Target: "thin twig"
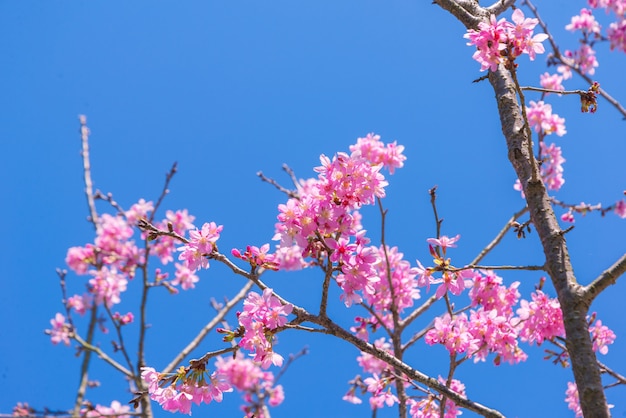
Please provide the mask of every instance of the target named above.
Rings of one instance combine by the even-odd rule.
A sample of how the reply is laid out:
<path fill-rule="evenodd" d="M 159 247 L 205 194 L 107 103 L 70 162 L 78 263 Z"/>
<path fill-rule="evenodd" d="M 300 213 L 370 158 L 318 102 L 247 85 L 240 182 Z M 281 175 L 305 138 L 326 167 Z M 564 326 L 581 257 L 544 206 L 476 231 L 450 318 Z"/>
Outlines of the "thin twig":
<path fill-rule="evenodd" d="M 149 218 L 149 222 L 153 222 L 155 215 L 156 214 L 166 195 L 169 194 L 169 185 L 172 179 L 177 172 L 177 162 L 174 162 L 172 166 L 166 175 L 166 179 L 161 193 L 159 197 Z"/>
<path fill-rule="evenodd" d="M 466 266 L 461 268 L 450 268 L 449 270 L 454 272 L 469 269 L 495 270 L 516 270 L 539 271 L 545 271 L 545 265 L 512 266 L 508 265 L 494 266 L 489 266 L 470 264 Z"/>
<path fill-rule="evenodd" d="M 122 353 L 122 354 L 126 361 L 129 369 L 133 375 L 136 375 L 131 361 L 125 346 L 120 323 L 113 318 L 113 315 L 109 307 L 105 303 L 104 305 L 105 309 L 116 331 L 117 336 L 119 340 L 119 349 Z"/>
<path fill-rule="evenodd" d="M 398 326 L 401 330 L 405 328 L 416 319 L 421 315 L 427 311 L 438 299 L 435 295 L 434 295 L 427 299 L 424 303 L 414 310 L 406 317 L 402 320 Z"/>
<path fill-rule="evenodd" d="M 295 188 L 298 189 L 300 186 L 298 181 L 293 170 L 287 164 L 283 164 L 282 168 L 289 176 L 293 183 Z"/>
<path fill-rule="evenodd" d="M 293 198 L 299 198 L 297 191 L 287 189 L 279 184 L 273 179 L 266 177 L 260 170 L 258 173 L 257 171 L 257 176 L 263 181 L 268 183 L 272 185 L 281 192 L 287 195 L 288 197 Z"/>
<path fill-rule="evenodd" d="M 79 115 L 81 139 L 82 141 L 82 149 L 81 153 L 83 161 L 83 171 L 85 187 L 85 191 L 90 215 L 89 219 L 98 233 L 100 231 L 99 218 L 96 209 L 93 188 L 93 184 L 91 176 L 91 171 L 89 153 L 89 139 L 90 131 L 87 125 L 87 119 L 85 115 Z"/>
<path fill-rule="evenodd" d="M 171 373 L 176 367 L 179 364 L 199 345 L 206 336 L 227 314 L 240 301 L 244 298 L 253 286 L 253 282 L 247 282 L 235 296 L 219 310 L 216 314 L 200 331 L 193 340 L 188 343 L 186 347 L 182 349 L 170 363 L 163 369 L 163 373 Z"/>
<path fill-rule="evenodd" d="M 548 93 L 563 94 L 561 95 L 577 94 L 581 96 L 588 94 L 588 91 L 578 90 L 558 90 L 543 88 L 528 86 L 524 86 L 526 87 L 520 87 L 521 90 L 535 91 L 537 92 Z"/>
<path fill-rule="evenodd" d="M 78 334 L 74 333 L 73 338 L 86 350 L 86 354 L 93 352 L 97 354 L 99 358 L 100 358 L 104 361 L 129 378 L 133 378 L 133 373 L 122 365 L 110 357 L 103 351 L 99 348 L 84 340 Z M 82 405 L 82 399 L 81 401 L 81 407 Z M 84 376 L 86 377 L 86 373 Z"/>
<path fill-rule="evenodd" d="M 496 236 L 474 259 L 470 264 L 474 265 L 479 263 L 490 251 L 498 245 L 506 234 L 510 229 L 513 223 L 520 217 L 528 211 L 528 207 L 524 207 L 524 208 L 515 213 Z"/>

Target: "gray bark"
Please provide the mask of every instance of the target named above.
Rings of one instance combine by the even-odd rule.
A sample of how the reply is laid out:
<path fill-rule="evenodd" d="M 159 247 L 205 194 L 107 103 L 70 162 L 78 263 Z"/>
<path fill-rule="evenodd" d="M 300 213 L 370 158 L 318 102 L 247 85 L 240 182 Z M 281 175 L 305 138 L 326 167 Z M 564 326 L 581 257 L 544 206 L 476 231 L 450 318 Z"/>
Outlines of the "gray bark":
<path fill-rule="evenodd" d="M 528 135 L 529 130 L 525 128 L 520 106 L 511 73 L 501 64 L 497 71 L 489 73 L 489 80 L 494 90 L 502 131 L 507 144 L 508 156 L 523 187 L 531 220 L 540 238 L 546 259 L 546 267 L 558 296 L 563 314 L 566 337 L 566 346 L 569 353 L 573 372 L 579 393 L 581 407 L 585 417 L 610 417 L 601 379 L 600 372 L 595 354 L 593 350 L 586 317 L 589 307 L 589 300 L 583 287 L 578 284 L 571 264 L 564 234 L 559 225 L 546 189 L 539 174 L 539 168 L 529 153 L 528 141 L 533 140 Z M 488 10 L 479 8 L 470 12 L 460 3 L 454 0 L 435 0 L 436 4 L 449 11 L 468 28 L 476 28 L 478 20 L 488 21 Z"/>

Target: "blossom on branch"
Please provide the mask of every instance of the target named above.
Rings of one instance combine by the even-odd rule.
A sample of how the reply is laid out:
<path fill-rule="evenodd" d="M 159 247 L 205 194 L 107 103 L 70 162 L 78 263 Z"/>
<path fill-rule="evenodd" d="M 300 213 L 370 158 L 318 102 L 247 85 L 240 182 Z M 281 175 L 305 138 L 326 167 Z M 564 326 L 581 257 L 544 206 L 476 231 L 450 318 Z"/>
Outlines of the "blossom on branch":
<path fill-rule="evenodd" d="M 521 9 L 517 9 L 513 12 L 512 19 L 513 23 L 508 22 L 505 18 L 496 21 L 495 15 L 491 15 L 489 23 L 479 22 L 479 30 L 470 29 L 463 37 L 470 41 L 466 45 L 476 46 L 477 50 L 473 55 L 474 59 L 481 64 L 481 71 L 489 70 L 495 71 L 500 63 L 513 62 L 515 58 L 524 53 L 529 55 L 531 61 L 539 54 L 546 52 L 542 43 L 549 36 L 545 34 L 534 34 L 534 28 L 538 23 L 538 19 L 530 18 L 525 18 Z"/>

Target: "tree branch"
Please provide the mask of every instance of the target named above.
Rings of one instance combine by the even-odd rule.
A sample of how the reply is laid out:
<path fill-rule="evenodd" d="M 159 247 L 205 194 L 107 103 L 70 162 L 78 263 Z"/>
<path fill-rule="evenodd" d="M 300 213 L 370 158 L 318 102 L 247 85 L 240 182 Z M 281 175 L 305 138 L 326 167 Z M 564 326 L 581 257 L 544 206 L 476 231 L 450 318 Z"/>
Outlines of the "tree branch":
<path fill-rule="evenodd" d="M 95 205 L 95 203 L 91 173 L 89 153 L 89 137 L 90 131 L 86 123 L 86 116 L 82 115 L 79 115 L 81 139 L 82 143 L 82 149 L 81 153 L 83 160 L 83 171 L 85 187 L 85 192 L 88 203 L 88 207 L 90 215 L 90 221 L 98 233 L 100 229 L 98 220 L 99 220 Z"/>
<path fill-rule="evenodd" d="M 99 358 L 100 358 L 120 372 L 129 378 L 133 379 L 133 373 L 129 370 L 110 357 L 103 351 L 98 347 L 94 346 L 81 338 L 78 334 L 74 334 L 73 338 L 88 352 L 93 352 L 97 354 Z M 82 407 L 82 400 L 80 405 Z"/>
<path fill-rule="evenodd" d="M 594 281 L 584 288 L 584 292 L 583 297 L 588 305 L 591 305 L 592 301 L 605 289 L 610 285 L 614 285 L 619 277 L 626 272 L 626 254 L 624 254 L 610 267 L 601 273 Z"/>
<path fill-rule="evenodd" d="M 239 301 L 245 297 L 252 287 L 254 283 L 249 280 L 242 288 L 215 316 L 211 321 L 204 326 L 198 334 L 186 347 L 182 349 L 170 363 L 163 369 L 162 373 L 171 373 L 181 361 L 195 349 L 206 336 L 226 315 Z"/>
<path fill-rule="evenodd" d="M 449 12 L 453 15 L 468 29 L 474 29 L 478 28 L 478 23 L 487 19 L 488 13 L 486 9 L 481 9 L 476 2 L 475 13 L 471 13 L 464 2 L 463 6 L 456 0 L 433 0 L 433 4 L 437 4 L 443 9 Z"/>
<path fill-rule="evenodd" d="M 583 297 L 583 288 L 578 284 L 574 275 L 563 231 L 561 231 L 548 194 L 539 172 L 539 167 L 535 162 L 529 145 L 532 140 L 520 110 L 522 105 L 518 102 L 516 86 L 511 74 L 501 63 L 496 71 L 489 71 L 489 80 L 494 90 L 503 134 L 507 144 L 509 159 L 522 185 L 531 219 L 540 238 L 546 260 L 546 267 L 557 293 L 563 314 L 566 337 L 566 344 L 571 357 L 572 367 L 579 392 L 580 404 L 585 417 L 599 417 L 606 418 L 610 416 L 603 388 L 599 369 L 589 333 L 586 318 L 588 307 Z M 451 0 L 447 1 L 440 0 L 436 2 L 455 16 L 469 28 L 473 28 L 476 19 L 484 18 L 488 11 L 474 14 L 473 20 L 459 13 L 457 3 Z"/>
<path fill-rule="evenodd" d="M 333 335 L 342 339 L 348 342 L 363 352 L 370 354 L 383 361 L 409 378 L 425 385 L 439 392 L 455 403 L 459 406 L 467 409 L 489 418 L 505 418 L 500 412 L 470 400 L 458 394 L 439 382 L 438 380 L 428 376 L 414 369 L 394 356 L 360 339 L 333 322 L 328 318 L 322 318 L 310 314 L 302 308 L 294 306 L 293 313 L 297 315 L 299 321 L 304 321 L 314 323 L 325 328 L 327 334 Z"/>

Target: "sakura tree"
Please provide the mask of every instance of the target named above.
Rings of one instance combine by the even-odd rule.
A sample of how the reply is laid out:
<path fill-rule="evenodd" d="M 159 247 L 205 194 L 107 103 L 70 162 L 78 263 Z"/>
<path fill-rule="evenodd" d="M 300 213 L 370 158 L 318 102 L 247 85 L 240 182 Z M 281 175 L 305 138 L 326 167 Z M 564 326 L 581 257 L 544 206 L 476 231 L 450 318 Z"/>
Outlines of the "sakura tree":
<path fill-rule="evenodd" d="M 169 207 L 168 194 L 176 188 L 177 164 L 168 171 L 160 193 L 151 197 L 139 194 L 134 202 L 122 205 L 114 195 L 95 189 L 90 155 L 91 133 L 85 116 L 80 117 L 81 152 L 89 221 L 95 234 L 92 241 L 68 248 L 65 268 L 57 270 L 63 303 L 46 330 L 53 344 L 77 347 L 79 383 L 73 405 L 49 411 L 29 400 L 14 407 L 13 416 L 149 417 L 168 412 L 210 414 L 215 405 L 232 396 L 241 398 L 241 413 L 247 417 L 270 417 L 296 388 L 283 387 L 280 379 L 310 355 L 307 350 L 284 352 L 278 339 L 291 334 L 330 336 L 353 354 L 357 375 L 346 376 L 344 393 L 336 394 L 349 404 L 368 403 L 372 416 L 453 417 L 466 413 L 490 417 L 524 414 L 492 406 L 493 398 L 473 395 L 473 387 L 460 377 L 482 362 L 510 368 L 523 367 L 530 356 L 545 357 L 545 366 L 571 369 L 571 381 L 562 387 L 562 396 L 574 416 L 607 417 L 620 399 L 611 397 L 611 387 L 626 384 L 626 378 L 603 360 L 617 336 L 598 312 L 597 297 L 611 288 L 626 270 L 624 247 L 611 265 L 598 265 L 596 278 L 576 277 L 567 242 L 587 216 L 626 218 L 623 184 L 601 203 L 573 203 L 560 199 L 559 192 L 568 178 L 563 165 L 568 157 L 562 143 L 577 133 L 566 125 L 570 119 L 583 118 L 589 125 L 600 112 L 612 112 L 612 118 L 626 117 L 626 111 L 596 77 L 601 45 L 615 54 L 626 52 L 626 3 L 589 1 L 564 29 L 573 33 L 570 49 L 560 44 L 541 17 L 541 6 L 526 0 L 480 4 L 473 0 L 435 0 L 432 13 L 448 13 L 449 26 L 474 62 L 476 74 L 462 74 L 477 95 L 496 95 L 488 116 L 500 118 L 501 159 L 505 152 L 516 176 L 502 193 L 519 194 L 519 211 L 495 214 L 503 219 L 502 226 L 479 237 L 449 229 L 450 209 L 439 202 L 446 191 L 434 186 L 417 197 L 392 187 L 395 176 L 411 164 L 422 164 L 406 156 L 411 142 L 369 132 L 320 156 L 312 177 L 305 177 L 285 164 L 283 177 L 258 174 L 260 186 L 282 199 L 268 223 L 275 226 L 264 242 L 251 242 L 247 236 L 236 238 L 240 244 L 227 249 L 221 244 L 230 227 L 213 218 L 202 219 L 185 208 Z M 177 327 L 177 323 L 151 324 L 151 311 L 169 307 L 151 302 L 155 297 L 180 297 L 214 274 L 236 284 L 237 290 L 225 295 L 211 291 L 209 305 L 191 309 L 189 316 L 202 316 L 204 324 L 162 364 L 153 364 L 151 350 L 163 349 L 148 340 L 153 327 Z M 389 225 L 394 217 L 394 204 L 386 204 L 391 193 L 426 202 L 432 215 L 419 221 L 432 234 L 408 248 L 396 247 Z M 103 364 L 123 377 L 129 397 L 101 404 L 90 401 L 94 363 Z M 532 240 L 543 250 L 536 263 L 519 265 L 498 251 L 506 238 L 520 243 Z M 314 281 L 314 295 L 288 291 L 283 280 L 297 280 L 301 274 Z M 459 257 L 456 252 L 472 241 L 486 242 L 473 257 Z M 559 106 L 568 101 L 579 109 L 565 118 Z M 422 359 L 443 355 L 435 373 Z M 439 155 L 430 157 L 444 164 L 472 164 L 448 161 L 444 147 Z M 598 15 L 610 23 L 601 26 Z M 539 73 L 534 64 L 545 63 Z M 529 86 L 519 80 L 535 80 Z"/>

